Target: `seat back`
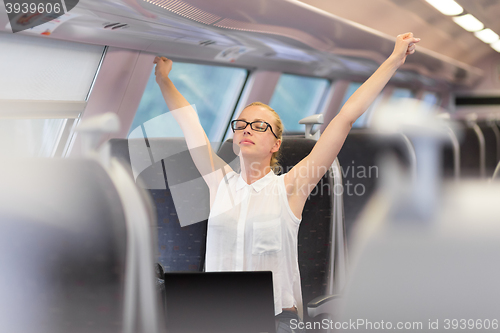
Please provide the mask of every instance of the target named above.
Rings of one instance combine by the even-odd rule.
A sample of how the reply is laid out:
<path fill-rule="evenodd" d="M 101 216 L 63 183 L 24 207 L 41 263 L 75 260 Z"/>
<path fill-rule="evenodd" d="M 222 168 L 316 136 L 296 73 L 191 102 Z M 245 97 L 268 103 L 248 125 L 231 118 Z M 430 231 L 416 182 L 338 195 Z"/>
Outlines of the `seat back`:
<path fill-rule="evenodd" d="M 356 259 L 357 265 L 352 268 L 349 286 L 344 293 L 341 305 L 337 310 L 341 315 L 334 319 L 337 323 L 360 317 L 360 329 L 364 332 L 372 332 L 380 326 L 380 318 L 384 318 L 385 323 L 412 322 L 411 330 L 439 330 L 438 326 L 449 318 L 459 318 L 463 316 L 474 316 L 486 318 L 499 312 L 498 296 L 500 288 L 496 279 L 491 277 L 500 275 L 500 266 L 490 264 L 495 261 L 500 247 L 500 241 L 498 225 L 500 183 L 487 184 L 476 181 L 464 181 L 459 184 L 451 184 L 440 191 L 441 202 L 434 216 L 423 223 L 418 223 L 412 218 L 407 219 L 399 214 L 396 220 L 390 212 L 380 217 L 384 222 L 383 226 L 365 237 Z M 373 207 L 367 216 L 367 223 L 381 212 L 379 207 Z M 385 326 L 384 331 L 395 330 L 395 326 Z"/>
<path fill-rule="evenodd" d="M 0 321 L 5 332 L 120 332 L 124 330 L 123 324 L 124 289 L 127 233 L 124 211 L 119 194 L 108 174 L 98 163 L 90 160 L 31 159 L 27 160 L 3 160 L 0 166 L 0 259 L 4 267 L 0 279 Z"/>
<path fill-rule="evenodd" d="M 209 210 L 209 202 L 208 189 L 205 185 L 190 156 L 185 140 L 181 138 L 140 138 L 136 139 L 113 139 L 109 141 L 112 156 L 120 158 L 124 163 L 129 165 L 138 185 L 148 191 L 154 203 L 158 221 L 157 225 L 158 243 L 158 260 L 167 272 L 192 271 L 202 271 L 204 266 L 207 221 Z M 188 220 L 185 224 L 201 221 L 181 228 L 180 219 Z"/>
<path fill-rule="evenodd" d="M 500 162 L 499 162 L 496 167 L 494 173 L 492 177 L 492 180 L 499 180 L 500 178 Z"/>
<path fill-rule="evenodd" d="M 399 160 L 402 167 L 407 170 L 409 177 L 415 168 L 415 154 L 413 148 L 407 138 L 403 134 L 388 135 L 384 135 L 368 129 L 353 129 L 348 135 L 344 144 L 338 156 L 340 162 L 344 184 L 344 208 L 346 232 L 348 240 L 351 238 L 353 227 L 356 221 L 371 197 L 375 192 L 378 186 L 379 180 L 383 175 L 384 170 L 380 159 L 384 153 L 392 153 Z"/>
<path fill-rule="evenodd" d="M 484 157 L 485 153 L 484 137 L 479 127 L 475 122 L 463 123 L 464 129 L 464 136 L 460 144 L 461 174 L 462 178 L 473 177 L 484 177 L 485 171 Z"/>
<path fill-rule="evenodd" d="M 444 179 L 453 179 L 458 180 L 460 177 L 460 140 L 455 131 L 452 127 L 448 126 L 446 128 L 448 135 L 449 140 L 445 140 L 442 149 L 441 158 L 442 156 L 442 175 Z M 459 126 L 456 123 L 455 126 Z"/>
<path fill-rule="evenodd" d="M 477 124 L 484 136 L 485 144 L 485 169 L 486 175 L 489 179 L 492 176 L 497 164 L 499 159 L 498 154 L 498 146 L 500 138 L 499 136 L 498 129 L 495 124 L 493 124 L 490 122 L 481 122 Z"/>
<path fill-rule="evenodd" d="M 304 306 L 314 298 L 331 292 L 331 284 L 333 271 L 332 242 L 332 217 L 333 213 L 332 198 L 334 186 L 330 172 L 327 172 L 320 181 L 307 200 L 302 215 L 298 238 L 298 257 Z M 279 162 L 285 173 L 310 153 L 316 142 L 315 140 L 296 137 L 283 137 Z M 218 155 L 226 161 L 234 161 L 235 157 L 232 147 L 232 140 L 227 140 L 221 147 Z M 305 312 L 303 321 L 312 321 Z M 238 170 L 238 165 L 233 165 L 233 169 Z"/>

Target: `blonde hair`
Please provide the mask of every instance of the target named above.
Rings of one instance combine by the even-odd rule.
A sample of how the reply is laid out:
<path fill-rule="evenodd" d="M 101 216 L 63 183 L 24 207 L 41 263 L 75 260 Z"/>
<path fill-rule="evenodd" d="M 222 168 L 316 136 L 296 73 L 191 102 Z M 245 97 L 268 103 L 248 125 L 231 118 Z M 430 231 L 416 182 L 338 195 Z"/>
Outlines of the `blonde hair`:
<path fill-rule="evenodd" d="M 272 127 L 273 131 L 277 137 L 277 139 L 282 140 L 283 124 L 280 117 L 275 110 L 268 105 L 260 102 L 253 102 L 248 105 L 243 109 L 245 109 L 251 106 L 259 106 L 264 108 L 270 111 L 274 115 L 276 125 Z M 281 170 L 281 166 L 279 164 L 279 160 L 280 150 L 273 153 L 270 162 L 270 166 L 273 172 L 277 173 Z"/>

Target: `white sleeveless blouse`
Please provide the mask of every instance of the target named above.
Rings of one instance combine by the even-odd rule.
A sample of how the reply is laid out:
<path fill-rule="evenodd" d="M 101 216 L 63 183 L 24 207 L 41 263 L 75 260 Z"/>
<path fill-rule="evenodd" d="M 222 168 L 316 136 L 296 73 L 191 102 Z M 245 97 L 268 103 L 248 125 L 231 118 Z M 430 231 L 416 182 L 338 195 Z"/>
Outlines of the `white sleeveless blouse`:
<path fill-rule="evenodd" d="M 300 317 L 302 317 L 302 299 L 298 261 L 298 255 L 297 242 L 300 220 L 294 215 L 289 206 L 284 183 L 284 175 L 277 176 L 271 171 L 264 177 L 249 186 L 238 173 L 232 172 L 225 176 L 219 185 L 208 222 L 206 258 L 206 271 L 272 271 L 273 275 L 275 314 L 281 313 L 283 308 L 297 307 Z"/>

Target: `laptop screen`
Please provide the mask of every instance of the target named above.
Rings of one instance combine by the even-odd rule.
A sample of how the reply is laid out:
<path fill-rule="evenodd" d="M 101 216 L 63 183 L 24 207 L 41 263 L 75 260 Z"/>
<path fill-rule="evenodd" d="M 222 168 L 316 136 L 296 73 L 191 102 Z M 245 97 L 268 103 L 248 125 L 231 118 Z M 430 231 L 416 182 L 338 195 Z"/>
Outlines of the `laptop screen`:
<path fill-rule="evenodd" d="M 272 272 L 201 272 L 199 273 L 165 273 L 166 306 L 166 326 L 169 333 L 275 333 Z"/>

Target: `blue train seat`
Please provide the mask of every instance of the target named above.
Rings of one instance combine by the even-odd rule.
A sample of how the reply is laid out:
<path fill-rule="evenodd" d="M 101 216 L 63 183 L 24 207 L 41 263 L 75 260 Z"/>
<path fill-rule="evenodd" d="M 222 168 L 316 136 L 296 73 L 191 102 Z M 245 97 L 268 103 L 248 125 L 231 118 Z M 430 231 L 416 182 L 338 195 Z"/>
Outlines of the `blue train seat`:
<path fill-rule="evenodd" d="M 498 146 L 500 143 L 500 134 L 498 133 L 498 129 L 494 123 L 490 122 L 478 122 L 478 126 L 479 126 L 484 136 L 485 144 L 485 171 L 488 178 L 492 176 L 496 166 L 499 160 L 498 151 Z"/>
<path fill-rule="evenodd" d="M 446 131 L 447 131 L 449 140 L 445 141 L 441 151 L 442 165 L 442 173 L 443 179 L 452 179 L 459 180 L 461 171 L 460 168 L 460 140 L 458 131 L 460 131 L 460 128 L 458 124 L 453 124 L 458 128 L 454 129 L 449 125 L 446 126 Z"/>
<path fill-rule="evenodd" d="M 130 152 L 134 154 L 134 162 L 141 164 L 137 159 L 142 160 L 143 167 L 136 179 L 137 184 L 148 191 L 154 203 L 158 222 L 158 261 L 166 272 L 185 271 L 202 271 L 204 266 L 207 221 L 209 210 L 208 188 L 204 185 L 192 190 L 198 192 L 204 200 L 197 200 L 200 196 L 189 198 L 189 192 L 184 202 L 178 203 L 181 207 L 174 205 L 174 200 L 170 187 L 174 184 L 181 184 L 190 180 L 198 178 L 203 181 L 190 156 L 184 138 L 150 138 L 148 139 L 111 139 L 109 143 L 111 148 L 111 155 L 119 158 L 126 164 L 132 167 Z M 198 212 L 197 216 L 202 216 L 199 222 L 182 228 L 177 210 L 186 207 L 190 210 Z M 188 174 L 177 172 L 180 170 L 189 170 Z M 154 163 L 153 150 L 157 161 Z"/>
<path fill-rule="evenodd" d="M 345 221 L 348 244 L 354 225 L 360 214 L 370 199 L 377 189 L 379 183 L 379 179 L 383 176 L 384 171 L 380 159 L 384 153 L 391 153 L 397 158 L 401 165 L 408 173 L 408 177 L 410 177 L 415 167 L 415 152 L 410 142 L 404 135 L 400 134 L 389 135 L 385 134 L 381 134 L 369 129 L 352 129 L 347 137 L 343 147 L 338 156 L 342 169 L 344 184 L 344 207 Z"/>
<path fill-rule="evenodd" d="M 334 233 L 332 222 L 333 214 L 333 194 L 334 184 L 330 172 L 327 172 L 312 192 L 305 205 L 298 237 L 298 256 L 304 307 L 312 300 L 323 295 L 332 293 L 334 255 L 332 240 Z M 281 154 L 279 158 L 280 165 L 285 172 L 310 153 L 317 141 L 301 137 L 284 136 L 281 147 Z M 234 161 L 235 156 L 232 147 L 232 139 L 223 143 L 218 154 L 224 161 Z M 304 311 L 304 321 L 321 320 L 317 318 L 313 319 Z M 238 170 L 238 165 L 233 165 L 234 170 Z"/>
<path fill-rule="evenodd" d="M 21 160 L 4 160 L 0 166 L 0 261 L 4 267 L 0 283 L 1 304 L 0 320 L 3 330 L 11 332 L 93 332 L 97 331 L 120 332 L 124 330 L 123 308 L 125 303 L 126 257 L 127 239 L 126 216 L 119 193 L 107 172 L 96 162 L 89 160 L 31 159 Z"/>
<path fill-rule="evenodd" d="M 463 125 L 464 136 L 460 144 L 461 166 L 461 177 L 464 178 L 470 178 L 468 177 L 479 178 L 485 176 L 485 153 L 484 136 L 479 126 L 474 122 L 465 122 Z"/>

